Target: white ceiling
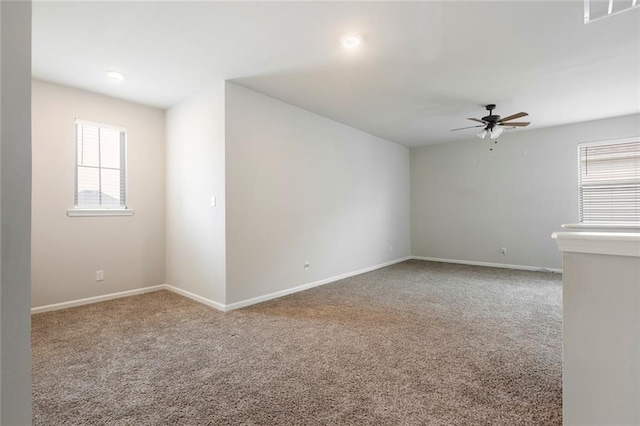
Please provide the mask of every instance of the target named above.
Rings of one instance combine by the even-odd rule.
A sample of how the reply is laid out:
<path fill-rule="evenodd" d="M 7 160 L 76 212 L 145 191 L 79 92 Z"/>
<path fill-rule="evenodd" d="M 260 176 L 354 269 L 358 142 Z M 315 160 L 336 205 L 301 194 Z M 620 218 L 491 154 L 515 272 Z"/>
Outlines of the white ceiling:
<path fill-rule="evenodd" d="M 424 2 L 255 2 L 192 2 L 33 2 L 33 77 L 163 108 L 175 105 L 218 79 L 226 79 L 376 135 L 411 147 L 474 137 L 474 129 L 450 133 L 451 129 L 474 124 L 465 118 L 484 116 L 486 103 L 497 103 L 496 113 L 505 116 L 522 110 L 530 113 L 531 129 L 640 112 L 640 8 L 588 24 L 583 24 L 583 0 L 540 2 L 473 1 L 469 2 L 436 1 Z M 346 51 L 338 41 L 349 32 L 362 37 L 360 48 Z M 107 80 L 105 70 L 121 70 L 127 78 L 118 83 Z"/>

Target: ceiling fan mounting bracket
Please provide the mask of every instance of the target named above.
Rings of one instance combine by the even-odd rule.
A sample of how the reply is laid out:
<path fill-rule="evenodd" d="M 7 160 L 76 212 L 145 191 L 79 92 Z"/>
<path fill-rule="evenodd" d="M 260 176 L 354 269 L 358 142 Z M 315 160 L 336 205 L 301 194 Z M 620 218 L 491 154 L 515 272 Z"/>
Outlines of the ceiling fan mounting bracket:
<path fill-rule="evenodd" d="M 489 115 L 482 117 L 482 120 L 486 122 L 492 127 L 500 120 L 501 116 L 499 115 L 495 115 L 491 112 L 496 108 L 496 104 L 487 104 L 485 108 L 489 111 Z"/>

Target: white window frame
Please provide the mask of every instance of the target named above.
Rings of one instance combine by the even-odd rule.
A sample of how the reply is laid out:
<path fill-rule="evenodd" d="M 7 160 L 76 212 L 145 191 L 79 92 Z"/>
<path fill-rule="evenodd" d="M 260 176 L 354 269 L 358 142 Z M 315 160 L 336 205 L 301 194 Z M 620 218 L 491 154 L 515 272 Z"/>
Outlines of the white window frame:
<path fill-rule="evenodd" d="M 635 143 L 640 142 L 640 136 L 627 138 L 601 141 L 587 142 L 578 144 L 577 154 L 578 166 L 578 208 L 579 224 L 566 225 L 566 227 L 577 228 L 600 228 L 623 229 L 635 229 L 640 228 L 640 220 L 636 221 L 590 221 L 584 222 L 583 213 L 583 190 L 582 177 L 583 173 L 582 150 L 584 148 L 599 146 L 614 145 L 629 143 Z M 636 164 L 636 168 L 640 171 L 640 164 Z"/>
<path fill-rule="evenodd" d="M 128 185 L 127 162 L 127 130 L 123 127 L 106 123 L 91 121 L 77 118 L 74 123 L 75 131 L 74 150 L 75 148 L 74 181 L 74 207 L 67 210 L 67 215 L 72 217 L 81 216 L 130 216 L 134 214 L 134 210 L 129 208 L 127 204 L 128 200 Z M 77 205 L 78 201 L 78 139 L 77 133 L 79 124 L 90 125 L 117 131 L 120 133 L 121 142 L 120 165 L 121 179 L 124 183 L 121 186 L 121 199 L 124 199 L 124 204 L 119 207 L 110 207 L 106 206 L 92 207 L 85 207 Z M 100 164 L 98 168 L 103 168 Z"/>

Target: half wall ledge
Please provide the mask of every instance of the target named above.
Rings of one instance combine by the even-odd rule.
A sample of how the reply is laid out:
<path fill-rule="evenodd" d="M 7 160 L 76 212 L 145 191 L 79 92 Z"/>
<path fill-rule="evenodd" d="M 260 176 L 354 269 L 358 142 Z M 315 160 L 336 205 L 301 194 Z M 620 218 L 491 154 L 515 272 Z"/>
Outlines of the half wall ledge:
<path fill-rule="evenodd" d="M 594 254 L 624 256 L 640 257 L 640 232 L 577 231 L 560 231 L 552 234 L 552 238 L 556 239 L 559 249 L 563 252 L 585 253 Z"/>

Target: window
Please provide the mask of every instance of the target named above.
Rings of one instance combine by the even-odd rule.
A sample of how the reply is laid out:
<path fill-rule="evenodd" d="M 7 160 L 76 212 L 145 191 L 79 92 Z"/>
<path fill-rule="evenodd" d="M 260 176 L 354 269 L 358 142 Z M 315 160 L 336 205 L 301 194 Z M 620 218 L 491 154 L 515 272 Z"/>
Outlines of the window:
<path fill-rule="evenodd" d="M 126 183 L 126 129 L 114 126 L 80 120 L 76 120 L 76 153 L 75 188 L 75 210 L 91 211 L 126 210 L 127 204 Z"/>
<path fill-rule="evenodd" d="M 579 148 L 580 175 L 579 180 L 580 223 L 633 223 L 640 224 L 640 137 L 632 139 L 618 141 L 581 144 Z"/>

